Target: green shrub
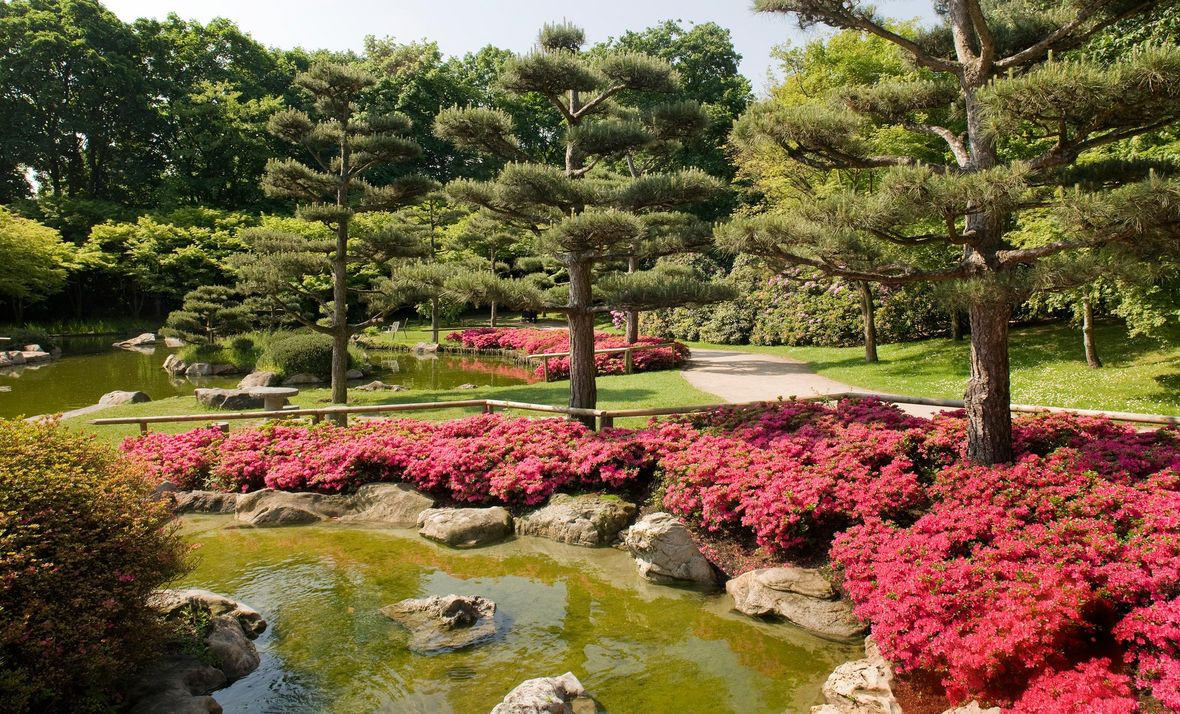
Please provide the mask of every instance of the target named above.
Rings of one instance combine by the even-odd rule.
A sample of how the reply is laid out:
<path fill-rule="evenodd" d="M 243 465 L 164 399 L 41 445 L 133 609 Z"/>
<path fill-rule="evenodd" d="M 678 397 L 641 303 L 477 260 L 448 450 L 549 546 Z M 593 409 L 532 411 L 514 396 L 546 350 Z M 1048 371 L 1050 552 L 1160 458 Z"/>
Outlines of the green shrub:
<path fill-rule="evenodd" d="M 178 355 L 187 362 L 205 362 L 215 364 L 230 364 L 242 370 L 247 371 L 254 369 L 263 351 L 263 345 L 270 339 L 262 333 L 249 333 L 222 338 L 213 344 L 190 344 L 181 349 Z"/>
<path fill-rule="evenodd" d="M 145 606 L 149 593 L 184 572 L 187 548 L 175 531 L 167 503 L 151 499 L 152 484 L 110 449 L 50 422 L 35 423 L 0 419 L 0 710 L 7 712 L 81 712 L 107 709 L 115 683 L 155 650 L 162 634 L 159 619 Z"/>
<path fill-rule="evenodd" d="M 277 334 L 269 340 L 258 361 L 259 368 L 273 371 L 284 377 L 302 373 L 311 374 L 326 380 L 331 377 L 332 339 L 326 334 L 310 333 L 287 333 Z M 350 367 L 358 365 L 362 362 L 360 353 L 350 346 L 349 355 Z"/>

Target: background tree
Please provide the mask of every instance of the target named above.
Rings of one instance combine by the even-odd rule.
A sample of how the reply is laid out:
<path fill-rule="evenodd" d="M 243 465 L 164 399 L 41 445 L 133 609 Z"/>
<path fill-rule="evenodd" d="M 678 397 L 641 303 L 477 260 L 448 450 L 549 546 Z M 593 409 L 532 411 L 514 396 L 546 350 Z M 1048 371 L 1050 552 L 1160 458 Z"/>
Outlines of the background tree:
<path fill-rule="evenodd" d="M 506 275 L 512 262 L 527 252 L 528 248 L 524 247 L 521 232 L 510 225 L 497 220 L 485 212 L 475 212 L 466 216 L 450 228 L 448 239 L 453 251 L 470 253 L 475 260 L 471 261 L 476 269 L 483 267 L 494 280 Z M 486 300 L 490 309 L 489 324 L 494 327 L 498 324 L 498 302 L 490 297 Z"/>
<path fill-rule="evenodd" d="M 1074 190 L 1078 161 L 1086 152 L 1171 125 L 1180 117 L 1180 50 L 1174 47 L 1146 48 L 1114 63 L 1052 57 L 1082 44 L 1109 25 L 1146 8 L 1114 2 L 1065 2 L 1052 10 L 1036 4 L 949 0 L 940 25 L 928 32 L 903 34 L 893 31 L 864 4 L 835 0 L 758 0 L 757 10 L 792 14 L 805 26 L 819 23 L 869 33 L 898 46 L 913 63 L 932 76 L 836 90 L 815 103 L 786 107 L 758 106 L 745 115 L 743 130 L 779 144 L 792 161 L 824 170 L 869 169 L 875 172 L 871 190 L 838 190 L 778 208 L 776 213 L 734 222 L 726 232 L 729 246 L 856 280 L 895 284 L 923 281 L 961 281 L 971 325 L 971 375 L 966 392 L 969 458 L 985 464 L 1012 458 L 1007 326 L 1014 306 L 1044 282 L 1044 272 L 1086 249 L 1152 243 L 1158 250 L 1171 249 L 1180 220 L 1180 187 L 1120 161 L 1086 168 L 1106 175 L 1101 190 Z M 1012 234 L 1025 211 L 1052 207 L 1068 240 L 1015 243 Z M 905 151 L 892 140 L 884 151 L 879 138 L 910 137 Z"/>
<path fill-rule="evenodd" d="M 72 246 L 64 241 L 56 230 L 16 215 L 0 206 L 0 295 L 10 300 L 15 321 L 22 322 L 24 305 L 58 291 L 63 287 L 74 251 Z"/>
<path fill-rule="evenodd" d="M 222 286 L 202 286 L 185 294 L 181 309 L 169 313 L 164 329 L 165 334 L 176 336 L 191 342 L 212 345 L 220 338 L 247 329 L 249 322 L 247 310 L 240 304 L 238 294 L 235 290 Z"/>
<path fill-rule="evenodd" d="M 349 230 L 357 213 L 397 209 L 434 189 L 434 182 L 416 175 L 405 175 L 379 188 L 366 181 L 364 176 L 375 167 L 412 160 L 420 154 L 416 144 L 400 135 L 410 128 L 406 117 L 394 114 L 363 114 L 359 107 L 376 78 L 359 68 L 322 62 L 296 77 L 295 83 L 312 98 L 318 121 L 296 109 L 279 112 L 270 121 L 271 132 L 307 150 L 313 163 L 309 165 L 292 159 L 270 161 L 263 184 L 269 195 L 298 200 L 297 215 L 303 221 L 320 224 L 331 232 L 327 239 L 296 232 L 258 231 L 249 234 L 253 255 L 237 264 L 247 287 L 271 295 L 277 305 L 307 327 L 333 337 L 332 402 L 347 402 L 348 339 L 360 330 L 380 322 L 391 307 L 375 302 L 361 319 L 350 322 L 349 292 L 379 293 L 381 289 L 350 286 L 350 278 L 358 265 L 369 263 L 380 265 L 400 255 L 420 253 L 420 247 L 395 228 L 377 228 L 357 237 Z M 292 307 L 292 293 L 324 310 L 324 321 Z M 327 284 L 316 285 L 315 277 L 327 278 Z M 332 296 L 325 301 L 324 288 Z"/>
<path fill-rule="evenodd" d="M 438 134 L 459 146 L 474 149 L 511 161 L 492 182 L 461 180 L 448 184 L 448 192 L 455 198 L 481 207 L 499 219 L 539 235 L 538 251 L 552 256 L 567 270 L 568 283 L 544 296 L 535 293 L 531 301 L 536 307 L 565 315 L 570 329 L 570 407 L 593 408 L 597 401 L 594 356 L 594 316 L 614 308 L 637 309 L 715 300 L 728 293 L 685 275 L 654 276 L 646 271 L 595 279 L 594 272 L 633 255 L 641 241 L 676 244 L 681 237 L 656 227 L 688 219 L 668 211 L 715 195 L 719 183 L 699 170 L 656 173 L 634 178 L 608 172 L 601 162 L 652 141 L 653 136 L 620 105 L 623 93 L 672 93 L 678 89 L 676 73 L 666 62 L 639 53 L 611 52 L 591 58 L 581 53 L 585 38 L 582 30 L 570 24 L 546 25 L 540 32 L 537 50 L 507 62 L 500 76 L 501 87 L 519 94 L 536 93 L 546 98 L 565 124 L 561 165 L 544 164 L 529 154 L 515 136 L 512 118 L 505 112 L 483 107 L 456 108 L 439 113 L 435 126 Z M 674 252 L 673 244 L 663 252 Z"/>

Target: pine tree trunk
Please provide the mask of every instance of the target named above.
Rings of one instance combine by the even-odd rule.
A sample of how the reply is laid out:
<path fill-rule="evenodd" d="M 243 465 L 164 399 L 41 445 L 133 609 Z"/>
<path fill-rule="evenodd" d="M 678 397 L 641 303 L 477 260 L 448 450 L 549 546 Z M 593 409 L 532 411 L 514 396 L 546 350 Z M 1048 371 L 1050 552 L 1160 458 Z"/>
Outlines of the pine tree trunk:
<path fill-rule="evenodd" d="M 1083 339 L 1086 358 L 1088 366 L 1095 369 L 1100 368 L 1104 365 L 1098 355 L 1094 335 L 1094 316 L 1092 302 L 1088 299 L 1083 301 Z"/>
<path fill-rule="evenodd" d="M 490 304 L 490 327 L 497 327 L 497 304 L 494 300 Z"/>
<path fill-rule="evenodd" d="M 639 332 L 639 312 L 635 310 L 631 310 L 626 312 L 626 320 L 625 324 L 626 338 L 628 344 L 634 344 L 638 342 Z M 631 274 L 637 271 L 637 260 L 634 256 L 628 257 L 628 273 Z"/>
<path fill-rule="evenodd" d="M 957 308 L 950 309 L 950 336 L 953 341 L 962 341 L 964 336 L 962 327 L 961 314 Z"/>
<path fill-rule="evenodd" d="M 866 363 L 874 364 L 879 361 L 877 351 L 877 333 L 875 323 L 875 307 L 870 283 L 863 281 L 858 281 L 857 285 L 860 293 L 860 298 Z"/>
<path fill-rule="evenodd" d="M 335 404 L 347 404 L 347 397 L 348 344 L 349 336 L 347 318 L 347 268 L 345 258 L 346 254 L 347 228 L 343 221 L 337 234 L 337 257 L 333 262 L 333 302 L 331 332 L 333 340 L 331 384 L 331 401 Z M 346 418 L 342 415 L 333 419 L 341 425 L 346 422 Z"/>
<path fill-rule="evenodd" d="M 970 353 L 971 373 L 965 397 L 968 426 L 967 457 L 977 463 L 990 465 L 1008 462 L 1012 459 L 1008 334 L 1011 306 L 994 301 L 976 300 L 970 305 L 971 349 Z"/>
<path fill-rule="evenodd" d="M 437 297 L 431 299 L 431 319 L 432 341 L 435 345 L 439 343 L 439 331 L 438 313 L 439 301 Z"/>
<path fill-rule="evenodd" d="M 569 265 L 569 301 L 570 311 L 567 316 L 570 340 L 570 390 L 569 407 L 594 409 L 597 403 L 593 314 L 589 309 L 591 302 L 591 269 L 588 263 L 579 262 Z M 593 429 L 594 417 L 577 417 L 580 421 Z"/>

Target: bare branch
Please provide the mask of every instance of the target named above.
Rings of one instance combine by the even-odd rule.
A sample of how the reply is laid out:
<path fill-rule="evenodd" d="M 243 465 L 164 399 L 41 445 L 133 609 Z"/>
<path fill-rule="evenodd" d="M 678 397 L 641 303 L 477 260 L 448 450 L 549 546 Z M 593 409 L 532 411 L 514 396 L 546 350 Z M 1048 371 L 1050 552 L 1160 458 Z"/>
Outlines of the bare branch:
<path fill-rule="evenodd" d="M 906 121 L 902 123 L 904 127 L 912 131 L 930 134 L 943 139 L 946 143 L 954 156 L 957 163 L 960 167 L 966 167 L 970 161 L 970 156 L 963 137 L 944 127 L 922 123 Z"/>

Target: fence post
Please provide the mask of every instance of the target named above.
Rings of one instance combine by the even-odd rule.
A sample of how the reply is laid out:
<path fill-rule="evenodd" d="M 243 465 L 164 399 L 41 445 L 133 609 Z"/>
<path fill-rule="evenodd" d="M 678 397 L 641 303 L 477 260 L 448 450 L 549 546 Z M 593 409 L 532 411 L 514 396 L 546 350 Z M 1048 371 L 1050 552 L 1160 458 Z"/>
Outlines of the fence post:
<path fill-rule="evenodd" d="M 613 416 L 606 414 L 602 414 L 599 418 L 599 431 L 609 428 L 613 428 L 614 424 L 614 420 Z"/>
<path fill-rule="evenodd" d="M 230 425 L 228 421 L 216 422 L 215 426 L 224 434 L 228 434 L 230 429 Z"/>
<path fill-rule="evenodd" d="M 628 347 L 625 353 L 625 374 L 633 374 L 633 349 Z"/>
<path fill-rule="evenodd" d="M 486 402 L 483 405 L 483 414 L 494 414 L 494 405 Z"/>
<path fill-rule="evenodd" d="M 311 414 L 311 422 L 313 425 L 321 423 L 322 415 L 318 413 Z"/>
<path fill-rule="evenodd" d="M 141 435 L 147 434 L 149 430 L 148 427 L 148 423 L 145 421 L 141 421 L 139 424 L 139 430 Z"/>
<path fill-rule="evenodd" d="M 550 373 L 549 371 L 548 358 L 542 359 L 543 369 L 543 378 L 545 382 L 550 382 Z"/>

